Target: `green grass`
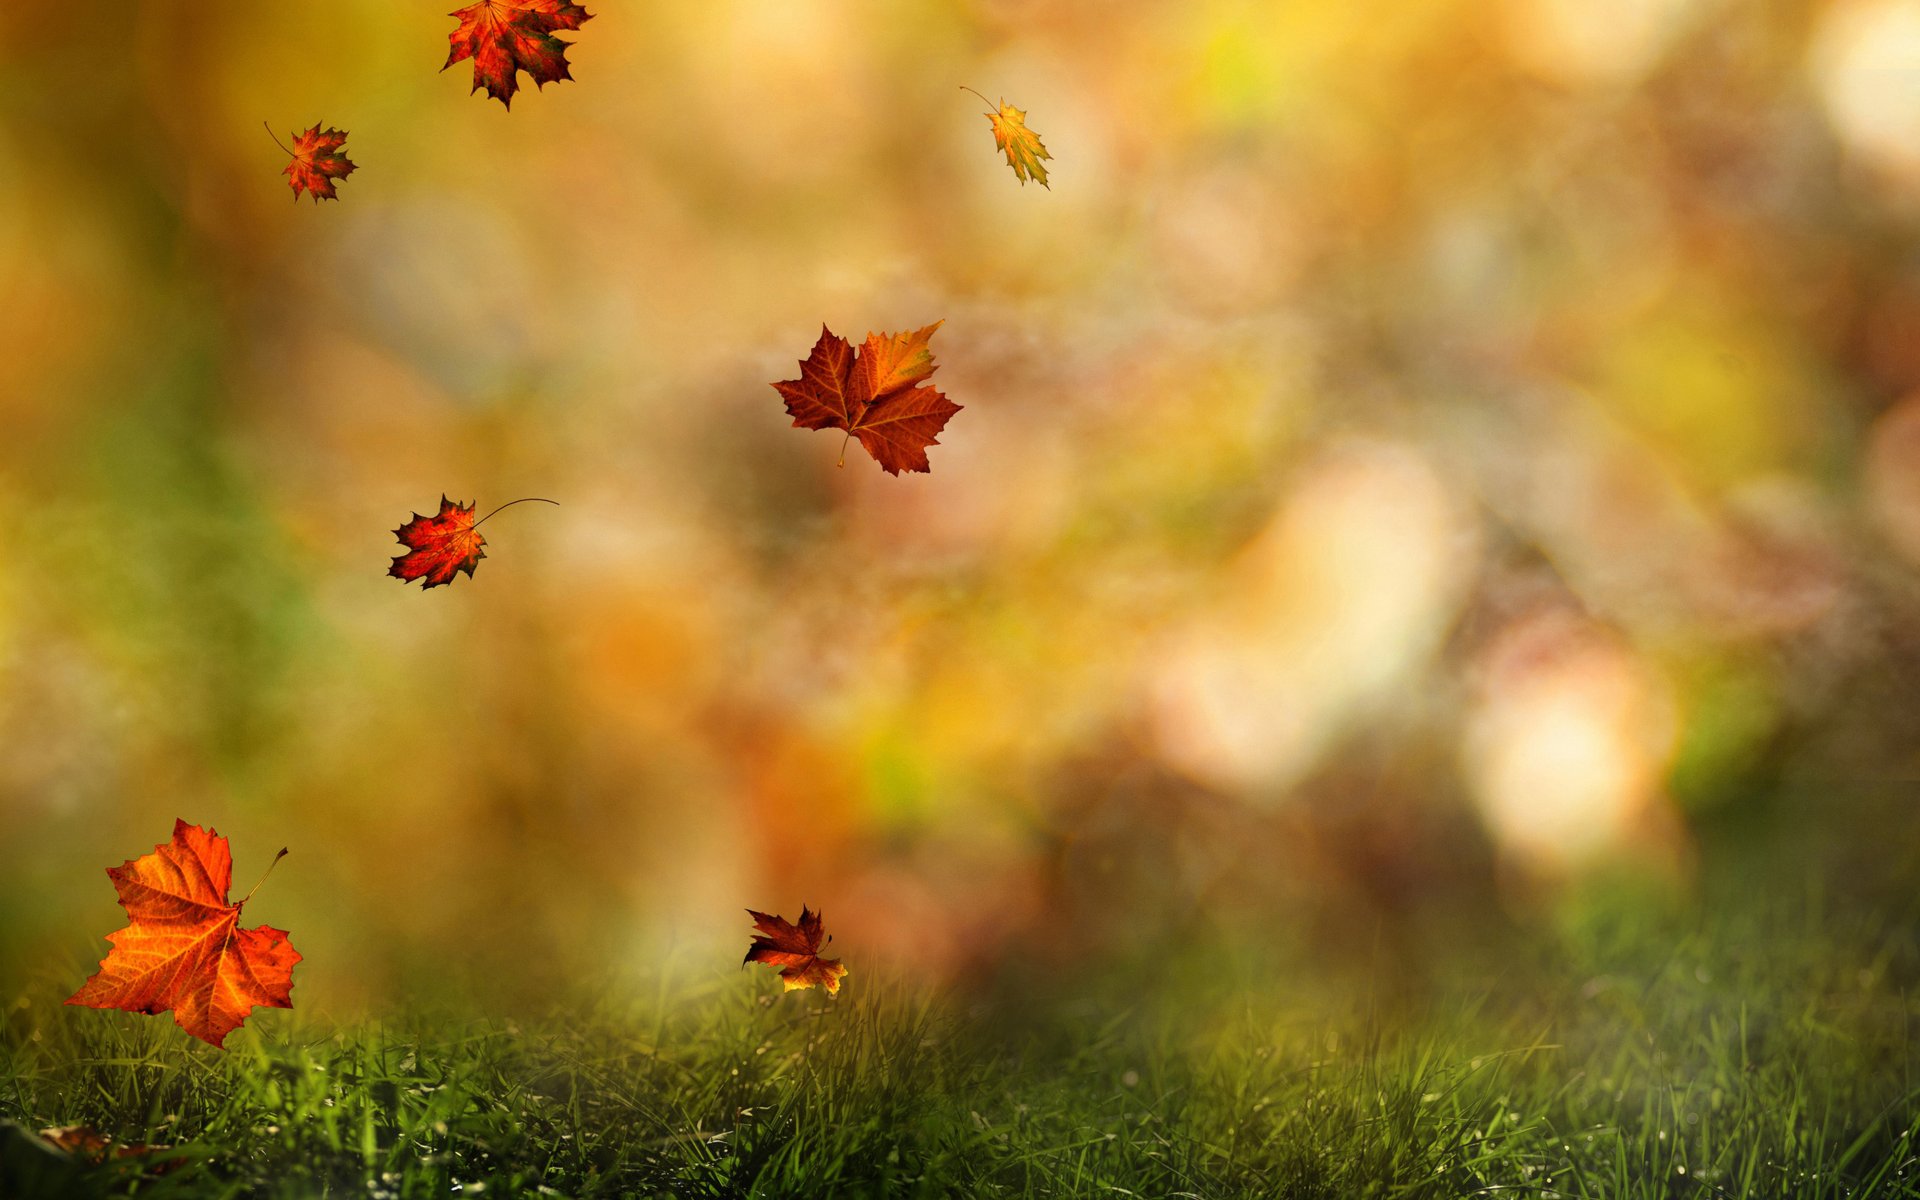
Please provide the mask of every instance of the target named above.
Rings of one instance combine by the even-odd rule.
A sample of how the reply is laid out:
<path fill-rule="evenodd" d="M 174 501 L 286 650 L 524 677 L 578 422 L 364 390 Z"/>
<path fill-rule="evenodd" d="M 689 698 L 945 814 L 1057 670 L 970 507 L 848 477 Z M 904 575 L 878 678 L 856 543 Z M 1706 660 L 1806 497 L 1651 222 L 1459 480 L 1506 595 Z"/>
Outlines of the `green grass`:
<path fill-rule="evenodd" d="M 1723 932 L 1639 938 L 1637 954 L 1555 950 L 1472 987 L 1418 988 L 1389 1007 L 1353 1000 L 1366 990 L 1206 980 L 1189 960 L 1147 990 L 1098 983 L 1009 1004 L 874 980 L 863 971 L 832 1004 L 816 994 L 770 995 L 766 977 L 725 972 L 636 999 L 636 988 L 520 1023 L 447 1015 L 329 1029 L 297 1014 L 262 1013 L 221 1052 L 193 1043 L 163 1019 L 60 1008 L 57 989 L 36 989 L 7 1010 L 0 1048 L 0 1115 L 28 1127 L 84 1122 L 123 1139 L 167 1143 L 180 1161 L 163 1174 L 139 1159 L 90 1169 L 37 1165 L 18 1129 L 0 1149 L 0 1195 L 238 1197 L 659 1196 L 1886 1197 L 1920 1196 L 1910 1003 L 1871 938 L 1740 939 Z"/>

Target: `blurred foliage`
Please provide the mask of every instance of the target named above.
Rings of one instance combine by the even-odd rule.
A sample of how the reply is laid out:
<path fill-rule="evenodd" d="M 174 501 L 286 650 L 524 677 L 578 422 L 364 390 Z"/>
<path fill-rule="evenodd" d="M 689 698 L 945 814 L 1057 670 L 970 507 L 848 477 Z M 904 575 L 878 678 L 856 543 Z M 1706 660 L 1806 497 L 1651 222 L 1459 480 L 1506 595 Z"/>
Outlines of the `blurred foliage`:
<path fill-rule="evenodd" d="M 1188 944 L 1256 944 L 1323 964 L 1372 945 L 1421 965 L 1514 926 L 1542 929 L 1608 878 L 1682 906 L 1717 865 L 1760 844 L 1841 848 L 1787 869 L 1902 918 L 1889 789 L 1920 767 L 1910 721 L 1920 660 L 1920 266 L 1920 24 L 1898 0 L 1728 8 L 1669 0 L 1425 0 L 1340 6 L 1224 0 L 859 0 L 598 7 L 571 51 L 575 77 L 502 111 L 438 68 L 450 22 L 439 11 L 368 0 L 294 7 L 157 1 L 0 12 L 0 268 L 10 312 L 0 338 L 0 965 L 83 962 L 116 915 L 97 871 L 151 846 L 179 815 L 232 836 L 241 876 L 294 847 L 253 911 L 297 936 L 303 1006 L 340 1011 L 459 975 L 482 994 L 521 1000 L 566 971 L 744 938 L 743 907 L 825 909 L 850 960 L 949 980 L 1043 975 Z M 773 391 L 819 330 L 909 329 L 942 318 L 941 386 L 964 405 L 923 477 L 896 480 L 787 425 Z M 444 492 L 462 501 L 554 496 L 494 521 L 479 577 L 424 595 L 384 576 L 391 529 Z M 283 133 L 319 120 L 349 130 L 357 171 L 334 204 L 291 203 L 262 120 Z M 1050 192 L 1014 184 L 962 83 L 1024 107 L 1054 153 Z"/>

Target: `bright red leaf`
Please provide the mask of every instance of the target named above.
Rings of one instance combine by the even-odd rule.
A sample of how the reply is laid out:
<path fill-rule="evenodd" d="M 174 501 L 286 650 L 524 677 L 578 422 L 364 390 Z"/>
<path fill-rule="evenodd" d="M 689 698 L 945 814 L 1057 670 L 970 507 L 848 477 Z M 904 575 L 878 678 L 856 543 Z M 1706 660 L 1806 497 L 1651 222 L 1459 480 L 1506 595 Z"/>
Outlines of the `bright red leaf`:
<path fill-rule="evenodd" d="M 804 907 L 797 926 L 780 917 L 748 909 L 758 931 L 742 963 L 757 963 L 779 966 L 785 991 L 821 985 L 829 995 L 837 995 L 841 978 L 848 972 L 839 960 L 818 957 L 823 945 L 823 916 Z"/>
<path fill-rule="evenodd" d="M 318 122 L 310 130 L 293 134 L 292 160 L 282 173 L 288 176 L 296 202 L 303 190 L 310 194 L 317 203 L 321 199 L 338 199 L 334 181 L 343 179 L 357 168 L 342 151 L 348 133 L 335 129 L 322 130 Z"/>
<path fill-rule="evenodd" d="M 541 498 L 524 498 L 500 506 L 478 521 L 474 519 L 475 504 L 459 505 L 443 495 L 438 514 L 429 518 L 415 512 L 409 522 L 394 531 L 398 540 L 409 548 L 408 552 L 393 559 L 388 574 L 407 583 L 424 578 L 423 590 L 452 582 L 455 575 L 463 570 L 471 579 L 478 561 L 486 556 L 484 550 L 485 540 L 476 527 L 503 509 L 519 503 L 535 501 L 553 504 L 558 502 Z"/>
<path fill-rule="evenodd" d="M 473 92 L 483 88 L 510 109 L 511 99 L 518 87 L 517 72 L 525 71 L 538 86 L 571 78 L 565 54 L 571 44 L 552 35 L 558 31 L 578 29 L 591 15 L 579 5 L 566 0 L 483 0 L 450 14 L 460 22 L 449 38 L 451 49 L 443 69 L 471 57 L 474 62 Z"/>
<path fill-rule="evenodd" d="M 412 520 L 394 531 L 400 542 L 410 548 L 406 554 L 394 557 L 388 574 L 405 582 L 425 578 L 424 589 L 447 584 L 463 569 L 471 579 L 477 562 L 484 557 L 484 538 L 473 528 L 475 504 L 459 505 L 443 496 L 438 514 L 430 518 L 414 513 Z"/>
<path fill-rule="evenodd" d="M 114 947 L 99 969 L 66 1004 L 153 1014 L 172 1010 L 176 1022 L 191 1035 L 220 1048 L 229 1032 L 241 1026 L 256 1006 L 291 1008 L 292 969 L 303 957 L 289 945 L 287 931 L 268 926 L 240 929 L 239 917 L 246 900 L 228 902 L 232 868 L 228 842 L 215 831 L 176 821 L 171 842 L 107 872 L 129 917 L 129 926 L 106 936 Z"/>
<path fill-rule="evenodd" d="M 796 428 L 846 430 L 888 473 L 931 470 L 926 448 L 939 443 L 937 435 L 960 408 L 932 386 L 919 386 L 937 369 L 928 342 L 942 321 L 908 334 L 869 334 L 859 351 L 824 327 L 808 359 L 801 363 L 801 379 L 774 383 Z"/>

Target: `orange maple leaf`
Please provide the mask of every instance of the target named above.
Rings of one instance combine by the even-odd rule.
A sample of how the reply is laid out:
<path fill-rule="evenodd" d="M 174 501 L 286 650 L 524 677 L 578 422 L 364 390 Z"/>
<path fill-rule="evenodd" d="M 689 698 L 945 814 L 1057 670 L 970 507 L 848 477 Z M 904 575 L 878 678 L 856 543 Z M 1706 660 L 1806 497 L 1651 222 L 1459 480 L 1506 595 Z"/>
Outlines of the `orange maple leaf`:
<path fill-rule="evenodd" d="M 460 22 L 449 38 L 451 50 L 442 70 L 469 57 L 474 60 L 474 82 L 470 92 L 483 88 L 510 109 L 511 99 L 518 87 L 517 72 L 525 71 L 540 88 L 546 83 L 571 79 L 565 54 L 571 44 L 552 35 L 557 31 L 578 29 L 591 15 L 579 5 L 566 0 L 483 0 L 450 14 Z"/>
<path fill-rule="evenodd" d="M 785 991 L 821 985 L 829 995 L 837 995 L 841 978 L 848 972 L 839 959 L 821 959 L 823 929 L 822 916 L 804 907 L 797 926 L 780 917 L 748 909 L 758 931 L 743 960 L 743 965 L 756 962 L 779 967 Z"/>
<path fill-rule="evenodd" d="M 928 343 L 941 321 L 911 333 L 869 334 L 859 351 L 825 327 L 807 359 L 801 363 L 801 379 L 774 383 L 796 428 L 844 430 L 861 443 L 886 472 L 931 471 L 926 449 L 935 444 L 948 419 L 962 409 L 931 386 L 918 386 L 937 369 Z"/>
<path fill-rule="evenodd" d="M 287 176 L 296 202 L 303 190 L 309 193 L 317 203 L 319 199 L 338 199 L 334 180 L 343 179 L 357 168 L 341 150 L 348 135 L 345 131 L 329 128 L 323 132 L 318 122 L 309 131 L 293 134 L 293 149 L 289 150 L 274 137 L 275 143 L 293 159 L 282 173 Z"/>
<path fill-rule="evenodd" d="M 529 501 L 558 503 L 541 498 L 525 498 L 501 505 L 478 521 L 474 519 L 474 504 L 459 505 L 443 495 L 438 514 L 430 518 L 414 512 L 412 520 L 394 531 L 398 540 L 409 548 L 408 552 L 393 559 L 388 574 L 406 583 L 424 578 L 423 590 L 450 583 L 458 572 L 463 571 L 471 578 L 479 560 L 485 557 L 485 538 L 477 532 L 477 526 L 506 507 Z"/>
<path fill-rule="evenodd" d="M 131 924 L 106 936 L 114 947 L 99 969 L 66 1003 L 150 1014 L 173 1011 L 176 1023 L 190 1034 L 216 1047 L 259 1006 L 291 1008 L 292 969 L 303 957 L 290 946 L 287 931 L 267 926 L 239 929 L 239 916 L 247 898 L 230 904 L 231 858 L 227 838 L 177 819 L 171 842 L 158 844 L 153 852 L 108 870 Z"/>

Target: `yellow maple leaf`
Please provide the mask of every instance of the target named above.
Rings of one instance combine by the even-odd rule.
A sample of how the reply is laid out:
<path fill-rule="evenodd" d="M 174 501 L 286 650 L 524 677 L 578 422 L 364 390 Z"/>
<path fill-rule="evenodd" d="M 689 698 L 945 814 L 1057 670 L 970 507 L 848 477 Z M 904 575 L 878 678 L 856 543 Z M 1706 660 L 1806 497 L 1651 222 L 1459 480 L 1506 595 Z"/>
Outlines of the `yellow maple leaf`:
<path fill-rule="evenodd" d="M 1025 126 L 1026 113 L 1002 101 L 997 106 L 997 110 L 986 113 L 991 125 L 997 149 L 1005 153 L 1008 162 L 1022 185 L 1030 178 L 1048 188 L 1046 169 L 1041 160 L 1052 158 L 1037 133 Z M 962 86 L 962 90 L 971 92 L 986 102 L 986 97 L 973 89 Z"/>

